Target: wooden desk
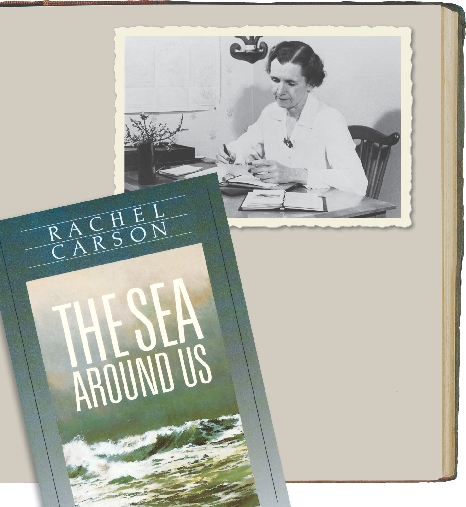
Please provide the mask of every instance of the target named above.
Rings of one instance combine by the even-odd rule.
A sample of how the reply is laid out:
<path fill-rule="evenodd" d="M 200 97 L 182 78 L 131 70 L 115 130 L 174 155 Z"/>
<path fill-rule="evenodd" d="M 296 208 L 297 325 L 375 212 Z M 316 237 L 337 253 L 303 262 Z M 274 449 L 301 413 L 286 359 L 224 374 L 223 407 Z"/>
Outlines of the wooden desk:
<path fill-rule="evenodd" d="M 284 211 L 244 211 L 238 210 L 245 197 L 247 190 L 242 191 L 236 188 L 234 190 L 242 193 L 238 195 L 223 195 L 227 218 L 351 218 L 378 217 L 382 218 L 386 216 L 386 211 L 396 209 L 395 205 L 386 202 L 341 191 L 333 188 L 327 191 L 308 190 L 304 188 L 292 190 L 299 192 L 312 192 L 325 196 L 328 212 Z M 152 185 L 139 185 L 136 171 L 125 171 L 125 191 L 133 191 Z M 162 176 L 158 176 L 155 185 L 168 183 L 175 180 Z M 204 163 L 196 163 L 201 167 L 212 167 L 212 164 Z M 223 187 L 221 192 L 230 191 L 233 187 Z"/>

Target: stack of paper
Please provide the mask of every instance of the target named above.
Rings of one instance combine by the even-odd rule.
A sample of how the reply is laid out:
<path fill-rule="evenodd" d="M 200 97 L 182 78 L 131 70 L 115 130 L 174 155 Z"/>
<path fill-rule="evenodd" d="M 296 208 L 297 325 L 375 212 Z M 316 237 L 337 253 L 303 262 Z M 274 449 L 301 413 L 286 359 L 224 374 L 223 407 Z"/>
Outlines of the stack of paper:
<path fill-rule="evenodd" d="M 226 173 L 226 172 L 222 174 L 222 172 L 218 166 L 214 166 L 216 167 L 206 169 L 202 169 L 194 173 L 187 174 L 184 179 L 189 179 L 195 177 L 206 175 L 210 174 L 217 173 L 219 181 L 220 182 L 221 182 L 223 177 Z"/>
<path fill-rule="evenodd" d="M 223 164 L 221 163 L 213 167 L 201 170 L 194 173 L 188 174 L 184 177 L 187 179 L 194 177 L 201 176 L 208 174 L 217 173 L 219 184 L 228 181 L 239 176 L 245 176 L 249 175 L 250 166 L 246 165 L 228 164 Z"/>
<path fill-rule="evenodd" d="M 250 166 L 246 165 L 226 164 L 218 164 L 217 166 L 205 169 L 191 165 L 187 165 L 166 169 L 160 170 L 158 174 L 177 179 L 188 179 L 208 174 L 217 173 L 219 182 L 230 185 L 250 188 L 271 189 L 279 186 L 275 183 L 269 183 L 263 182 L 258 178 L 249 173 Z"/>
<path fill-rule="evenodd" d="M 203 170 L 201 169 L 203 168 L 190 165 L 184 165 L 180 166 L 166 169 L 159 170 L 159 174 L 169 177 L 178 178 Z"/>
<path fill-rule="evenodd" d="M 272 189 L 277 187 L 279 185 L 276 183 L 270 183 L 264 182 L 251 174 L 245 174 L 247 175 L 242 175 L 228 179 L 228 185 L 264 189 Z"/>

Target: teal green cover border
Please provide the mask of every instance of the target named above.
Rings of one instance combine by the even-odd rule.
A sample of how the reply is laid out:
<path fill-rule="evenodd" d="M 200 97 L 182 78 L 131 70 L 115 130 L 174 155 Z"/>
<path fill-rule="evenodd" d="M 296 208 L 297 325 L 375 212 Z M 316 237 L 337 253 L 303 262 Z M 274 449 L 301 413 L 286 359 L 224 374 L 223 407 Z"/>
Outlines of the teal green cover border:
<path fill-rule="evenodd" d="M 67 507 L 74 504 L 53 406 L 48 386 L 26 285 L 27 281 L 198 243 L 202 243 L 219 320 L 250 457 L 260 505 L 287 507 L 289 502 L 261 374 L 226 217 L 216 174 L 91 201 L 0 221 L 0 306 L 37 474 L 44 503 L 48 507 Z M 99 255 L 89 255 L 55 263 L 43 262 L 39 249 L 31 248 L 25 252 L 26 240 L 22 238 L 20 230 L 30 230 L 25 236 L 32 239 L 36 228 L 69 220 L 159 201 L 175 199 L 183 195 L 179 209 L 185 216 L 178 220 L 177 234 L 160 241 L 142 242 L 131 248 L 118 248 Z"/>

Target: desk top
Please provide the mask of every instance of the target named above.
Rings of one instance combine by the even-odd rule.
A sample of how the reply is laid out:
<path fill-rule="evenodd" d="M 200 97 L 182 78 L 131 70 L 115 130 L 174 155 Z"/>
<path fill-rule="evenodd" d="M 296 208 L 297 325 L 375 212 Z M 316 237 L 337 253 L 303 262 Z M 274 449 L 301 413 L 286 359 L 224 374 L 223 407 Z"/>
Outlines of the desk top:
<path fill-rule="evenodd" d="M 387 210 L 396 209 L 396 206 L 390 203 L 342 191 L 332 188 L 326 191 L 318 190 L 308 190 L 304 188 L 292 190 L 299 192 L 310 192 L 325 196 L 328 211 L 324 212 L 294 211 L 289 210 L 283 211 L 274 210 L 270 211 L 243 211 L 238 209 L 243 201 L 248 190 L 244 189 L 240 195 L 227 195 L 223 193 L 234 188 L 235 193 L 239 190 L 234 187 L 222 187 L 224 204 L 228 218 L 343 218 L 384 216 Z M 125 171 L 125 191 L 133 191 L 152 185 L 139 185 L 137 171 Z M 154 185 L 169 183 L 175 180 L 159 175 Z M 202 167 L 211 167 L 212 164 L 200 163 L 192 165 L 198 165 Z"/>

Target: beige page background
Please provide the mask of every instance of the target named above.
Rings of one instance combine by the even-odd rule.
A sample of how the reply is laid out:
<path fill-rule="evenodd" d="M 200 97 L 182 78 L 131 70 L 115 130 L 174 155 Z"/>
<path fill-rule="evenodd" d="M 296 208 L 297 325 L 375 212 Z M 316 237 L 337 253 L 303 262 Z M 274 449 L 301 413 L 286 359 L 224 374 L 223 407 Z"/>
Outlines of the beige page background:
<path fill-rule="evenodd" d="M 4 8 L 0 14 L 0 108 L 0 219 L 112 194 L 114 166 L 114 28 L 119 26 L 200 25 L 209 26 L 284 25 L 409 26 L 413 31 L 413 78 L 414 84 L 412 228 L 358 229 L 341 230 L 302 228 L 278 230 L 231 230 L 285 473 L 286 480 L 373 480 L 434 479 L 441 476 L 441 267 L 440 117 L 440 6 L 344 6 L 262 5 L 242 6 L 156 5 L 152 6 L 91 6 L 43 8 Z M 35 478 L 4 336 L 0 339 L 1 451 L 0 482 L 33 482 Z"/>

